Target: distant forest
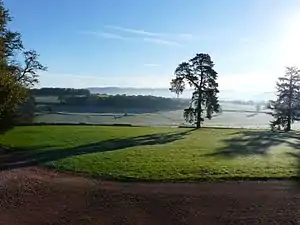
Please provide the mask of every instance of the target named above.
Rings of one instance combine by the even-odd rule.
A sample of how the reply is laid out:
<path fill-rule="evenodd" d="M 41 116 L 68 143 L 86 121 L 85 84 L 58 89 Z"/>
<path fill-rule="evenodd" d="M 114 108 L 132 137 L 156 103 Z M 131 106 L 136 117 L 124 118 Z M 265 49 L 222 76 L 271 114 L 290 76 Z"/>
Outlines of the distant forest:
<path fill-rule="evenodd" d="M 99 112 L 103 111 L 102 108 L 108 108 L 115 109 L 116 111 L 120 110 L 129 109 L 142 109 L 154 111 L 167 110 L 171 110 L 182 109 L 187 106 L 188 100 L 173 98 L 169 98 L 150 96 L 137 95 L 137 96 L 118 95 L 96 94 L 91 94 L 89 90 L 85 89 L 56 88 L 55 88 L 43 88 L 39 89 L 31 89 L 31 95 L 35 98 L 37 105 L 42 105 L 48 108 L 53 109 L 61 109 L 63 105 L 66 110 L 68 106 L 73 108 L 76 107 L 86 108 L 95 107 L 99 108 Z M 47 97 L 51 98 L 52 100 L 48 102 Z M 53 101 L 53 98 L 57 98 L 57 101 Z"/>
<path fill-rule="evenodd" d="M 149 98 L 158 100 L 159 99 L 163 101 L 167 99 L 171 99 L 172 98 L 156 97 L 149 95 L 127 95 L 103 93 L 98 94 L 94 93 L 91 93 L 89 89 L 85 89 L 63 88 L 42 88 L 40 89 L 31 89 L 31 94 L 34 96 L 56 96 L 65 103 L 70 102 L 70 104 L 74 104 L 75 99 L 79 98 L 77 99 L 80 101 L 84 101 L 85 97 L 94 96 L 93 99 L 95 96 L 102 97 L 106 97 L 111 96 L 111 99 L 114 99 L 113 96 L 125 96 L 132 101 L 138 99 L 133 97 L 139 96 L 139 99 L 141 99 L 145 100 Z M 236 100 L 220 100 L 220 102 L 237 104 L 246 105 L 266 104 L 266 101 L 258 101 L 260 102 L 248 100 L 250 101 Z M 118 100 L 121 97 L 117 97 Z M 108 101 L 107 100 L 106 98 L 106 104 Z M 145 97 L 147 98 L 142 98 Z M 173 100 L 175 99 L 174 97 Z"/>
<path fill-rule="evenodd" d="M 42 88 L 40 89 L 32 89 L 30 90 L 32 95 L 35 96 L 74 96 L 83 95 L 87 96 L 91 95 L 90 91 L 87 89 L 83 89 L 65 88 Z"/>

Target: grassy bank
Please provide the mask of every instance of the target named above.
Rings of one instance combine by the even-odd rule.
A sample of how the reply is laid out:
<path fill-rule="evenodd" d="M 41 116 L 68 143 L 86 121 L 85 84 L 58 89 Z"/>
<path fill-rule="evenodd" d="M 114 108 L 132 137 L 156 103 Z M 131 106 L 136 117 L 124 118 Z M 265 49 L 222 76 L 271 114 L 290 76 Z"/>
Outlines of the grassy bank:
<path fill-rule="evenodd" d="M 53 167 L 59 170 L 73 171 L 95 176 L 100 176 L 118 179 L 168 180 L 230 179 L 273 178 L 287 178 L 298 176 L 300 140 L 296 133 L 286 134 L 279 134 L 268 132 L 237 129 L 210 129 L 206 128 L 201 130 L 170 128 L 128 127 L 58 126 L 17 127 L 0 137 L 0 144 L 11 148 L 11 151 L 20 151 L 27 155 L 28 161 Z"/>

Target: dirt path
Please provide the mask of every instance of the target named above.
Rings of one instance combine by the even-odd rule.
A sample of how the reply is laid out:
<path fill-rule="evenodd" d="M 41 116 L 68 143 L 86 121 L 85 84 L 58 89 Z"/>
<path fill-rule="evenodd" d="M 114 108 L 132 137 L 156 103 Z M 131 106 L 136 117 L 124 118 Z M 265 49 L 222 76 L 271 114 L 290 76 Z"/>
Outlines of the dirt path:
<path fill-rule="evenodd" d="M 88 224 L 139 224 L 143 225 L 150 224 L 161 225 L 172 224 L 207 224 L 211 225 L 218 224 L 245 224 L 249 225 L 264 224 L 300 224 L 300 189 L 294 182 L 282 181 L 256 182 L 251 181 L 243 182 L 208 182 L 189 184 L 133 183 L 103 182 L 80 177 L 72 177 L 65 174 L 60 174 L 37 167 L 26 168 L 0 172 L 0 224 L 6 225 L 65 224 L 81 225 Z"/>

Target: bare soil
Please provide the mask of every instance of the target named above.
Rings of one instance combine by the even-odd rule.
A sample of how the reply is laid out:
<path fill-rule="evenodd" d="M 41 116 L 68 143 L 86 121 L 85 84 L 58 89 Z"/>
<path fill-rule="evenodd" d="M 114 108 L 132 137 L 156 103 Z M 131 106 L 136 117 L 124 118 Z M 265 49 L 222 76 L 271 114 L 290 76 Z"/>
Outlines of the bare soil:
<path fill-rule="evenodd" d="M 201 224 L 205 225 L 226 224 L 245 224 L 249 225 L 264 224 L 300 224 L 300 190 L 296 181 L 239 181 L 186 183 L 128 183 L 101 181 L 52 171 L 38 166 L 1 171 L 0 174 L 0 225 L 7 225 L 74 224 L 72 225 L 97 224 L 139 224 L 143 225 L 150 224 L 161 225 L 174 224 Z"/>

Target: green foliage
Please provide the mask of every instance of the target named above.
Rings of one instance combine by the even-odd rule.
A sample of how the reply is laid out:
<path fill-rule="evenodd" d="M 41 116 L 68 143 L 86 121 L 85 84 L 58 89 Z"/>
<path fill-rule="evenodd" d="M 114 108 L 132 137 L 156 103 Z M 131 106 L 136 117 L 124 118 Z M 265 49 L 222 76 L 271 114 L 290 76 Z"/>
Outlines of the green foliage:
<path fill-rule="evenodd" d="M 270 101 L 268 108 L 274 110 L 271 114 L 274 119 L 271 123 L 271 129 L 279 129 L 283 128 L 286 132 L 291 130 L 291 124 L 296 120 L 300 120 L 300 70 L 295 67 L 286 67 L 286 73 L 284 77 L 280 77 L 277 83 L 277 101 Z"/>
<path fill-rule="evenodd" d="M 17 124 L 28 124 L 33 122 L 35 117 L 36 109 L 36 105 L 34 97 L 33 97 L 29 95 L 26 99 L 25 101 L 24 101 L 20 104 L 18 106 L 15 113 L 15 120 Z"/>
<path fill-rule="evenodd" d="M 17 109 L 18 104 L 22 103 L 26 98 L 26 93 L 27 93 L 26 89 L 16 82 L 15 81 L 11 75 L 5 72 L 1 72 L 0 81 L 0 128 L 2 129 L 6 129 L 13 125 L 13 121 L 15 113 L 16 107 Z"/>
<path fill-rule="evenodd" d="M 220 111 L 220 107 L 217 94 L 219 93 L 217 79 L 217 72 L 213 68 L 214 64 L 209 55 L 201 53 L 202 54 L 196 54 L 196 56 L 188 61 L 182 63 L 176 68 L 175 73 L 176 78 L 171 81 L 171 86 L 170 90 L 175 93 L 179 95 L 183 92 L 185 88 L 186 82 L 194 89 L 190 103 L 189 107 L 184 110 L 184 117 L 186 121 L 192 123 L 196 121 L 197 128 L 200 128 L 202 122 L 204 121 L 203 114 L 205 111 L 206 118 L 211 119 L 213 113 Z"/>
<path fill-rule="evenodd" d="M 43 165 L 53 167 L 57 170 L 80 172 L 93 176 L 108 177 L 116 179 L 170 180 L 228 179 L 265 179 L 288 178 L 299 175 L 299 157 L 297 153 L 299 146 L 299 134 L 289 133 L 278 133 L 238 129 L 206 129 L 197 130 L 166 128 L 142 127 L 60 126 L 26 126 L 15 128 L 0 137 L 0 144 L 11 147 L 13 151 L 23 151 L 31 159 Z"/>
<path fill-rule="evenodd" d="M 32 86 L 38 82 L 38 76 L 37 71 L 46 70 L 46 69 L 38 60 L 38 54 L 34 51 L 25 51 L 22 43 L 21 36 L 18 32 L 12 32 L 8 27 L 8 25 L 11 20 L 8 10 L 4 6 L 3 1 L 0 0 L 0 99 L 0 129 L 11 126 L 16 120 L 16 110 L 20 108 L 20 104 L 28 99 L 28 93 L 26 89 Z M 23 56 L 23 62 L 19 61 L 20 56 Z"/>

